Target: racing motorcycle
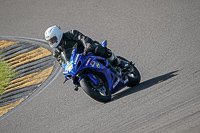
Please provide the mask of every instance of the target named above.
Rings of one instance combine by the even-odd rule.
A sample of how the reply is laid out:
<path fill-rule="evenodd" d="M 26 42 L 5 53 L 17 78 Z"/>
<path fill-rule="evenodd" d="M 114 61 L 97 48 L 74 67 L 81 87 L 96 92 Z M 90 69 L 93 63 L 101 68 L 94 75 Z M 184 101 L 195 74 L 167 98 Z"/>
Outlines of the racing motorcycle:
<path fill-rule="evenodd" d="M 123 69 L 119 67 L 115 67 L 110 64 L 107 59 L 106 59 L 102 57 L 96 56 L 92 53 L 85 55 L 83 53 L 79 53 L 77 52 L 77 48 L 73 48 L 71 56 L 69 61 L 67 61 L 66 56 L 66 54 L 62 52 L 61 57 L 63 61 L 62 65 L 63 69 L 63 73 L 66 79 L 64 82 L 64 84 L 67 80 L 72 79 L 72 81 L 75 86 L 75 90 L 77 91 L 80 86 L 84 91 L 87 94 L 92 98 L 100 102 L 107 102 L 111 100 L 111 94 L 113 94 L 126 86 L 131 87 L 138 85 L 141 79 L 140 74 L 138 70 L 134 65 L 132 62 L 130 62 L 124 58 L 119 56 L 118 57 L 128 65 L 125 69 Z M 100 43 L 105 48 L 107 44 L 106 40 Z"/>

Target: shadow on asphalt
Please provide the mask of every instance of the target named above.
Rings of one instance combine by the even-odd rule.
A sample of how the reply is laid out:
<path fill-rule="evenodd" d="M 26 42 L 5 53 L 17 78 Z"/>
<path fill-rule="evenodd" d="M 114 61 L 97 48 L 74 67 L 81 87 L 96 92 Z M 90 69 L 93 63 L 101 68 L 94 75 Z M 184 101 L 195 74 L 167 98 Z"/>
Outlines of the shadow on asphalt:
<path fill-rule="evenodd" d="M 137 92 L 148 88 L 155 85 L 167 80 L 173 77 L 179 75 L 177 74 L 178 70 L 176 71 L 175 71 L 159 76 L 148 80 L 141 83 L 137 86 L 130 88 L 124 90 L 120 92 L 113 95 L 111 102 L 115 100 L 117 100 L 121 98 L 132 94 Z"/>

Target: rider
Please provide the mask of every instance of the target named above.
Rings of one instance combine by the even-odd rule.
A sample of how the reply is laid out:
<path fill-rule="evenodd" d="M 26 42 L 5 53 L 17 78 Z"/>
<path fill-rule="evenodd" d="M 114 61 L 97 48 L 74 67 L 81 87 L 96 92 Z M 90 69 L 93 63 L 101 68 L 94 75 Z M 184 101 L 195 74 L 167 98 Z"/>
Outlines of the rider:
<path fill-rule="evenodd" d="M 78 52 L 84 52 L 85 56 L 86 55 L 92 52 L 93 53 L 98 56 L 104 57 L 105 58 L 114 66 L 118 66 L 122 68 L 125 68 L 126 64 L 118 58 L 117 57 L 111 50 L 106 47 L 103 47 L 99 42 L 95 41 L 79 32 L 80 31 L 75 30 L 71 30 L 65 33 L 62 32 L 60 28 L 61 27 L 55 26 L 51 26 L 53 27 L 49 27 L 45 32 L 45 38 L 48 43 L 54 50 L 53 54 L 55 58 L 56 58 L 60 65 L 62 65 L 61 52 L 66 51 L 67 51 L 67 60 L 69 60 L 71 56 L 71 51 L 70 51 L 76 44 Z"/>

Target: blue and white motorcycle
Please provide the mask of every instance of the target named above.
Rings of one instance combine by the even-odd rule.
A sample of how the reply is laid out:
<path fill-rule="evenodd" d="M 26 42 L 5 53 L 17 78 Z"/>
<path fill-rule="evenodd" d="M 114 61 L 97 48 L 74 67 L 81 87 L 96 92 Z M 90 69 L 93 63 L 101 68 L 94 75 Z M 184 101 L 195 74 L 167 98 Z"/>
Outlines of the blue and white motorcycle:
<path fill-rule="evenodd" d="M 81 87 L 84 91 L 86 93 L 92 98 L 100 102 L 107 102 L 111 100 L 111 94 L 112 94 L 127 86 L 132 87 L 138 85 L 140 81 L 141 77 L 139 72 L 132 62 L 130 62 L 122 57 L 117 57 L 119 58 L 123 61 L 125 61 L 128 65 L 129 66 L 125 68 L 127 69 L 122 69 L 119 67 L 113 67 L 107 60 L 107 59 L 97 56 L 96 56 L 92 53 L 88 55 L 84 55 L 83 53 L 77 53 L 77 48 L 73 48 L 71 56 L 69 61 L 66 60 L 66 56 L 63 52 L 61 55 L 62 58 L 64 63 L 62 65 L 63 69 L 63 73 L 66 78 L 66 80 L 72 79 L 73 84 L 76 86 L 75 90 L 78 90 L 78 87 Z M 101 45 L 106 48 L 106 40 L 102 42 L 101 41 Z"/>

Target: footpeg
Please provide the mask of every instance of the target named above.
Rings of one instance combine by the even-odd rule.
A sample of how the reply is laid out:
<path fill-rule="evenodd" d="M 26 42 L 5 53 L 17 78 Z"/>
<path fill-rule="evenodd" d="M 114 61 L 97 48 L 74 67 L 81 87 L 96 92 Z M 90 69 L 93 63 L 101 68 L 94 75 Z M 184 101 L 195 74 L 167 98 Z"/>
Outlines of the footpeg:
<path fill-rule="evenodd" d="M 64 80 L 63 84 L 68 80 L 65 76 L 65 82 Z"/>
<path fill-rule="evenodd" d="M 78 86 L 75 86 L 75 89 L 73 90 L 78 91 L 79 87 L 78 89 Z"/>

